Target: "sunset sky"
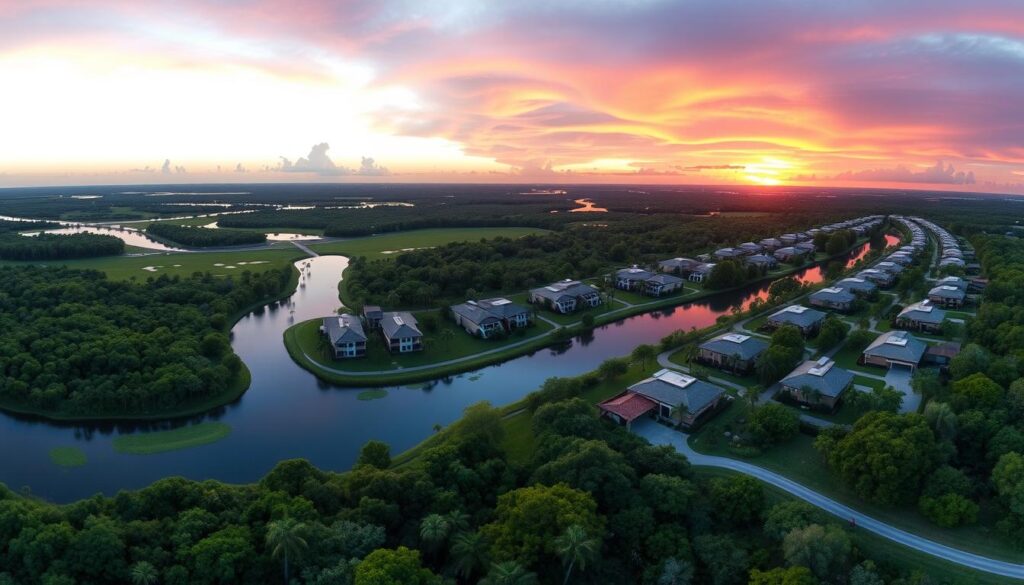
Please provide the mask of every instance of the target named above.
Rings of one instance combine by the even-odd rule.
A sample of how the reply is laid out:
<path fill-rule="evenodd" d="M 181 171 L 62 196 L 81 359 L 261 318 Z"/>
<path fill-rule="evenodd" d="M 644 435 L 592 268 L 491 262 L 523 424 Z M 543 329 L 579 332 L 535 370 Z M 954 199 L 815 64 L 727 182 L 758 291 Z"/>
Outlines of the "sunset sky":
<path fill-rule="evenodd" d="M 0 186 L 235 181 L 502 181 L 792 184 L 1024 192 L 1024 2 L 1020 0 L 986 1 L 524 0 L 381 0 L 366 2 L 293 0 L 144 2 L 75 0 L 0 0 Z"/>

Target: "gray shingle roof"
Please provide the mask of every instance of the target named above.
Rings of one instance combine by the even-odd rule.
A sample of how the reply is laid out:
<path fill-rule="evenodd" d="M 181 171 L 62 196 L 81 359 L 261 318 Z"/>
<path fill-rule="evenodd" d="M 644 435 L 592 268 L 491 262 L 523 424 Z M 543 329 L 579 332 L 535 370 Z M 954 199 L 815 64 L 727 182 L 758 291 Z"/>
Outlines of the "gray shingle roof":
<path fill-rule="evenodd" d="M 467 302 L 467 303 L 458 304 L 451 307 L 452 312 L 469 321 L 478 325 L 499 322 L 501 319 L 476 303 Z"/>
<path fill-rule="evenodd" d="M 962 300 L 966 297 L 965 291 L 954 285 L 948 285 L 942 284 L 931 289 L 928 294 L 930 296 L 935 296 L 943 298 Z"/>
<path fill-rule="evenodd" d="M 769 316 L 768 321 L 770 323 L 792 324 L 802 328 L 809 327 L 824 320 L 826 316 L 824 312 L 798 305 L 793 305 L 784 308 Z"/>
<path fill-rule="evenodd" d="M 722 395 L 724 391 L 719 387 L 686 375 L 671 370 L 663 369 L 656 373 L 651 377 L 630 386 L 628 390 L 664 404 L 674 407 L 681 406 L 691 413 L 697 413 Z"/>
<path fill-rule="evenodd" d="M 633 267 L 621 269 L 616 271 L 616 278 L 638 281 L 645 281 L 651 278 L 655 274 L 647 270 L 635 266 Z"/>
<path fill-rule="evenodd" d="M 323 328 L 332 345 L 337 345 L 338 343 L 359 342 L 365 342 L 367 339 L 360 321 L 358 317 L 346 313 L 333 317 L 327 317 L 323 319 Z"/>
<path fill-rule="evenodd" d="M 768 348 L 769 343 L 760 338 L 734 333 L 727 333 L 718 336 L 701 344 L 700 348 L 724 355 L 731 356 L 738 356 L 743 360 L 748 360 L 756 357 Z"/>
<path fill-rule="evenodd" d="M 945 320 L 946 312 L 942 309 L 933 305 L 929 301 L 925 300 L 910 305 L 905 308 L 899 313 L 898 318 L 911 320 L 916 322 L 939 325 Z"/>
<path fill-rule="evenodd" d="M 541 288 L 532 289 L 530 293 L 548 299 L 553 302 L 563 299 L 582 297 L 591 294 L 598 294 L 598 290 L 593 287 L 577 281 L 566 279 Z"/>
<path fill-rule="evenodd" d="M 812 293 L 809 297 L 811 300 L 824 301 L 835 303 L 844 303 L 853 302 L 855 298 L 852 292 L 844 288 L 834 287 L 828 287 Z"/>
<path fill-rule="evenodd" d="M 855 277 L 849 277 L 839 281 L 834 285 L 852 291 L 858 291 L 868 293 L 870 293 L 877 290 L 877 284 L 863 278 Z"/>
<path fill-rule="evenodd" d="M 808 360 L 799 365 L 782 380 L 781 385 L 801 391 L 805 387 L 819 392 L 824 396 L 833 398 L 837 397 L 852 383 L 854 376 L 851 372 L 839 367 L 830 358 L 822 358 L 818 360 Z"/>
<path fill-rule="evenodd" d="M 890 331 L 880 335 L 863 351 L 864 355 L 881 357 L 887 359 L 916 364 L 919 363 L 927 348 L 926 344 L 905 331 Z"/>
<path fill-rule="evenodd" d="M 668 285 L 672 284 L 683 283 L 684 281 L 683 279 L 673 275 L 665 274 L 657 274 L 648 279 L 648 282 L 652 282 L 664 285 Z"/>
<path fill-rule="evenodd" d="M 384 333 L 390 339 L 422 337 L 422 333 L 418 328 L 418 323 L 414 316 L 408 312 L 384 312 L 381 324 Z"/>

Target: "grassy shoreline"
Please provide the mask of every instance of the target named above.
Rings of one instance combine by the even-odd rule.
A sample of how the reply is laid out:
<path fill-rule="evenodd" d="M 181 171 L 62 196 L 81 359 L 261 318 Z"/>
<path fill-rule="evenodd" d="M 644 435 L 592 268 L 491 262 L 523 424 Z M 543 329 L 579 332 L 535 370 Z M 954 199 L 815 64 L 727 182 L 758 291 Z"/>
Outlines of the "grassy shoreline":
<path fill-rule="evenodd" d="M 582 317 L 583 312 L 565 316 L 558 316 L 543 310 L 540 314 L 561 324 L 566 336 L 559 338 L 549 333 L 534 338 L 534 342 L 511 347 L 506 351 L 484 355 L 453 364 L 446 364 L 411 372 L 404 372 L 399 369 L 375 375 L 346 375 L 328 370 L 305 357 L 296 332 L 303 323 L 294 325 L 284 333 L 284 344 L 291 358 L 301 367 L 324 381 L 342 386 L 388 386 L 430 381 L 505 362 L 557 344 L 591 329 L 655 311 L 685 305 L 721 294 L 733 292 L 784 278 L 805 269 L 821 266 L 834 259 L 846 256 L 852 250 L 868 242 L 862 238 L 844 252 L 798 266 L 794 266 L 768 274 L 735 287 L 724 289 L 698 289 L 691 293 L 650 300 L 645 303 L 620 306 L 594 314 L 593 327 L 587 328 L 578 320 L 568 322 L 567 318 Z M 339 295 L 343 305 L 347 307 L 354 306 L 345 297 L 347 280 L 343 277 L 339 285 Z M 505 296 L 518 301 L 525 293 L 520 292 Z"/>
<path fill-rule="evenodd" d="M 198 424 L 164 431 L 118 436 L 113 441 L 114 450 L 119 453 L 142 455 L 154 454 L 191 448 L 213 443 L 227 437 L 231 431 L 231 427 L 225 423 L 217 422 L 205 422 Z"/>

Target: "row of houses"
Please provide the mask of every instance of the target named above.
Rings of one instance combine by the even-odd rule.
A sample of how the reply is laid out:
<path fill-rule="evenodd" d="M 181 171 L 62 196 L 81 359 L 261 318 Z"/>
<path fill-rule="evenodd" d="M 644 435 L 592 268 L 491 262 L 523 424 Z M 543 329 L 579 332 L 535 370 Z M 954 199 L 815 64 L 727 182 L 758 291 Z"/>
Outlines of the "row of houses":
<path fill-rule="evenodd" d="M 919 251 L 913 244 L 902 247 L 886 259 L 877 263 L 872 267 L 861 270 L 853 276 L 841 279 L 832 285 L 814 292 L 808 298 L 809 304 L 821 308 L 842 312 L 850 312 L 855 306 L 859 298 L 874 298 L 879 288 L 887 288 L 892 286 L 907 267 L 911 265 Z"/>
<path fill-rule="evenodd" d="M 766 238 L 757 243 L 745 242 L 733 247 L 721 248 L 710 254 L 704 254 L 695 259 L 680 257 L 663 260 L 658 263 L 658 269 L 662 272 L 679 276 L 693 282 L 703 282 L 710 274 L 716 263 L 723 260 L 738 260 L 746 264 L 769 270 L 776 268 L 780 262 L 793 262 L 809 255 L 813 257 L 815 246 L 812 240 L 817 233 L 830 233 L 840 230 L 849 229 L 861 237 L 883 221 L 883 215 L 874 215 L 849 220 L 811 229 L 805 232 L 783 234 L 775 238 Z"/>
<path fill-rule="evenodd" d="M 407 311 L 385 312 L 378 306 L 368 305 L 364 307 L 362 319 L 354 315 L 347 313 L 323 318 L 319 331 L 326 338 L 335 359 L 348 359 L 366 356 L 368 339 L 367 329 L 379 331 L 389 352 L 394 353 L 408 353 L 424 349 L 423 335 L 414 316 Z"/>
<path fill-rule="evenodd" d="M 683 279 L 675 275 L 647 270 L 634 265 L 632 267 L 621 269 L 610 275 L 606 275 L 606 281 L 613 283 L 617 289 L 642 293 L 649 296 L 658 297 L 675 293 L 683 290 Z"/>

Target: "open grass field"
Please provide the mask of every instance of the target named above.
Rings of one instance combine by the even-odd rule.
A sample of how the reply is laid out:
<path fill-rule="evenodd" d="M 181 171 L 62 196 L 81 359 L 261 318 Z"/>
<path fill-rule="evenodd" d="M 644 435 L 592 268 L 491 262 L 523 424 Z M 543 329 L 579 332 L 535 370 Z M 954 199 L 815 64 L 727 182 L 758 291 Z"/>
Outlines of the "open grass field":
<path fill-rule="evenodd" d="M 549 231 L 538 228 L 509 227 L 505 228 L 451 228 L 429 229 L 391 233 L 368 237 L 311 244 L 310 248 L 320 254 L 338 254 L 352 257 L 364 256 L 371 260 L 386 258 L 398 253 L 415 249 L 436 247 L 455 242 L 471 241 L 501 237 L 518 238 L 526 235 L 547 233 Z M 295 230 L 283 230 L 291 232 Z"/>
<path fill-rule="evenodd" d="M 79 467 L 85 465 L 87 462 L 86 454 L 80 449 L 76 447 L 55 447 L 49 451 L 49 458 L 53 464 L 63 467 Z"/>
<path fill-rule="evenodd" d="M 73 268 L 98 270 L 106 273 L 111 279 L 144 281 L 147 277 L 163 274 L 187 276 L 195 272 L 209 272 L 214 275 L 223 276 L 244 271 L 261 272 L 269 269 L 286 266 L 307 255 L 288 243 L 281 243 L 269 248 L 249 251 L 221 251 L 199 252 L 157 253 L 141 256 L 118 256 L 45 262 L 22 262 L 0 261 L 0 266 L 28 264 L 62 266 Z"/>
<path fill-rule="evenodd" d="M 122 453 L 145 455 L 190 448 L 216 442 L 228 436 L 231 431 L 231 427 L 225 423 L 215 422 L 206 422 L 170 430 L 119 436 L 112 441 L 115 451 Z"/>

